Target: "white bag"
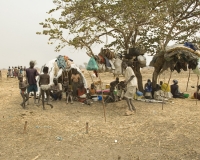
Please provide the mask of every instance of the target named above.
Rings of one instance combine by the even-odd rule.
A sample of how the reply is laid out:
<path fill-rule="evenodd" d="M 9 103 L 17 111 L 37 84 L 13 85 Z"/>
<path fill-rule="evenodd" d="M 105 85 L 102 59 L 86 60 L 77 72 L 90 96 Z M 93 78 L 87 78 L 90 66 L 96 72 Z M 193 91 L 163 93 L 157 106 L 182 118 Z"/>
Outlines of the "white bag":
<path fill-rule="evenodd" d="M 137 58 L 139 63 L 142 65 L 145 65 L 146 67 L 146 59 L 143 55 L 139 55 Z"/>

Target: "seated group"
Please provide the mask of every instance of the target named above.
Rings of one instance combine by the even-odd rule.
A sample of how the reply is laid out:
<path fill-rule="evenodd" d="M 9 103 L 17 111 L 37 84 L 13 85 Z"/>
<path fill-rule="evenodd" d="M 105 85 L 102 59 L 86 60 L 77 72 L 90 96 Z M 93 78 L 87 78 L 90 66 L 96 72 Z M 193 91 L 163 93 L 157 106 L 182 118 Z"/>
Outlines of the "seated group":
<path fill-rule="evenodd" d="M 173 80 L 173 84 L 169 86 L 168 85 L 167 83 L 163 83 L 161 80 L 159 85 L 158 83 L 156 86 L 155 92 L 154 90 L 154 94 L 152 97 L 152 83 L 150 79 L 148 79 L 147 82 L 144 87 L 144 97 L 148 99 L 152 99 L 150 98 L 154 97 L 154 99 L 161 100 L 164 98 L 162 97 L 169 98 L 185 98 L 184 95 L 184 93 L 181 93 L 178 85 L 178 81 L 177 80 Z M 200 95 L 199 91 L 200 89 L 200 85 L 196 88 L 198 88 L 198 91 L 194 93 L 193 97 L 200 100 Z"/>

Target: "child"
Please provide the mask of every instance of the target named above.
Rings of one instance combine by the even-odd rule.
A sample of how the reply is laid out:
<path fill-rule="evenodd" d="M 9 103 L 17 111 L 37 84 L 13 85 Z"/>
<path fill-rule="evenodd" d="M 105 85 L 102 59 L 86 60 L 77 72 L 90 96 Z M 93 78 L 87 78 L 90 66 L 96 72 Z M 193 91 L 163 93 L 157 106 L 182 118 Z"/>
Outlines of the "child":
<path fill-rule="evenodd" d="M 26 90 L 28 85 L 26 80 L 24 81 L 23 82 L 23 78 L 21 75 L 19 78 L 19 85 L 20 93 L 23 99 L 23 101 L 20 105 L 24 108 L 25 108 L 25 103 L 29 98 L 28 93 L 27 95 Z"/>
<path fill-rule="evenodd" d="M 84 89 L 84 84 L 82 83 L 80 83 L 80 85 L 77 91 L 78 95 L 78 101 L 88 105 L 92 104 L 91 103 L 89 99 L 88 101 L 87 95 L 87 91 L 85 87 Z"/>
<path fill-rule="evenodd" d="M 48 67 L 44 67 L 43 70 L 43 72 L 44 74 L 39 75 L 40 79 L 39 80 L 39 84 L 41 92 L 42 98 L 43 109 L 45 109 L 44 104 L 44 93 L 46 93 L 47 97 L 47 104 L 51 106 L 52 109 L 53 107 L 52 105 L 48 103 L 49 101 L 49 95 L 50 95 L 49 91 L 50 87 L 49 85 L 50 81 L 50 77 L 48 73 Z M 38 101 L 38 105 L 39 103 L 40 98 Z"/>
<path fill-rule="evenodd" d="M 96 94 L 96 89 L 94 84 L 92 83 L 90 88 L 89 91 L 90 96 L 92 96 Z"/>
<path fill-rule="evenodd" d="M 67 103 L 66 101 L 67 105 L 70 98 L 71 104 L 73 104 L 73 90 L 72 92 L 71 86 L 68 85 L 66 92 L 66 99 Z"/>

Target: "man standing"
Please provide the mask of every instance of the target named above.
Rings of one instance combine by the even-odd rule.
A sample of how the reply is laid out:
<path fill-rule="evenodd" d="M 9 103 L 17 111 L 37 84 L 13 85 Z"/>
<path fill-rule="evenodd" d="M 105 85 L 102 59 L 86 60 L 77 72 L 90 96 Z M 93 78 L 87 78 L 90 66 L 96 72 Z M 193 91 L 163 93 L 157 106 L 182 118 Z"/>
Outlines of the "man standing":
<path fill-rule="evenodd" d="M 62 87 L 61 83 L 58 83 L 58 79 L 56 78 L 53 79 L 54 85 L 53 83 L 50 87 L 50 96 L 54 99 L 52 100 L 57 100 L 57 99 L 61 100 L 62 98 Z"/>
<path fill-rule="evenodd" d="M 124 61 L 122 64 L 122 66 L 125 70 L 125 85 L 127 85 L 127 90 L 124 96 L 126 99 L 128 105 L 128 109 L 125 114 L 126 116 L 134 114 L 132 113 L 135 112 L 136 112 L 136 108 L 134 106 L 132 102 L 133 97 L 136 92 L 137 84 L 137 79 L 131 67 L 132 63 L 130 62 L 129 61 L 127 65 Z"/>
<path fill-rule="evenodd" d="M 78 94 L 77 96 L 77 90 L 79 85 L 81 81 L 81 79 L 80 75 L 77 70 L 78 69 L 73 69 L 71 78 L 72 82 L 73 97 L 76 98 L 77 98 Z"/>
<path fill-rule="evenodd" d="M 36 93 L 38 90 L 37 86 L 36 77 L 37 76 L 39 75 L 37 71 L 34 67 L 35 66 L 35 62 L 34 61 L 30 61 L 30 66 L 27 70 L 26 68 L 26 77 L 28 84 L 27 90 L 28 92 L 28 97 L 30 92 L 34 92 L 34 103 L 36 103 Z"/>

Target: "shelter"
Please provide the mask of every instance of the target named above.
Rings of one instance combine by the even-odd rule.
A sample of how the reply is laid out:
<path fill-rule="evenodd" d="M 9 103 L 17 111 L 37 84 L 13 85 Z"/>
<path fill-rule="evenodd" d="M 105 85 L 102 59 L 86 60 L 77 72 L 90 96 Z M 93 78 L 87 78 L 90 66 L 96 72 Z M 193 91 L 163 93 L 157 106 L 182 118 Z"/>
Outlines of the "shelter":
<path fill-rule="evenodd" d="M 67 76 L 69 79 L 69 83 L 71 83 L 71 79 L 72 69 L 77 69 L 77 70 L 80 74 L 85 88 L 88 88 L 87 82 L 85 77 L 84 76 L 82 72 L 76 64 L 74 64 L 72 60 L 70 61 L 71 60 L 64 58 L 67 56 L 59 56 L 56 58 L 51 60 L 46 63 L 41 67 L 40 74 L 43 74 L 43 69 L 45 66 L 49 68 L 49 72 L 48 73 L 50 76 L 50 85 L 53 84 L 53 80 L 54 78 L 58 78 L 58 82 L 61 83 L 62 83 L 65 76 Z M 65 61 L 62 61 L 66 64 L 61 67 L 59 63 L 58 62 L 58 61 L 60 57 L 65 59 Z M 39 82 L 39 75 L 37 78 L 37 82 Z"/>

